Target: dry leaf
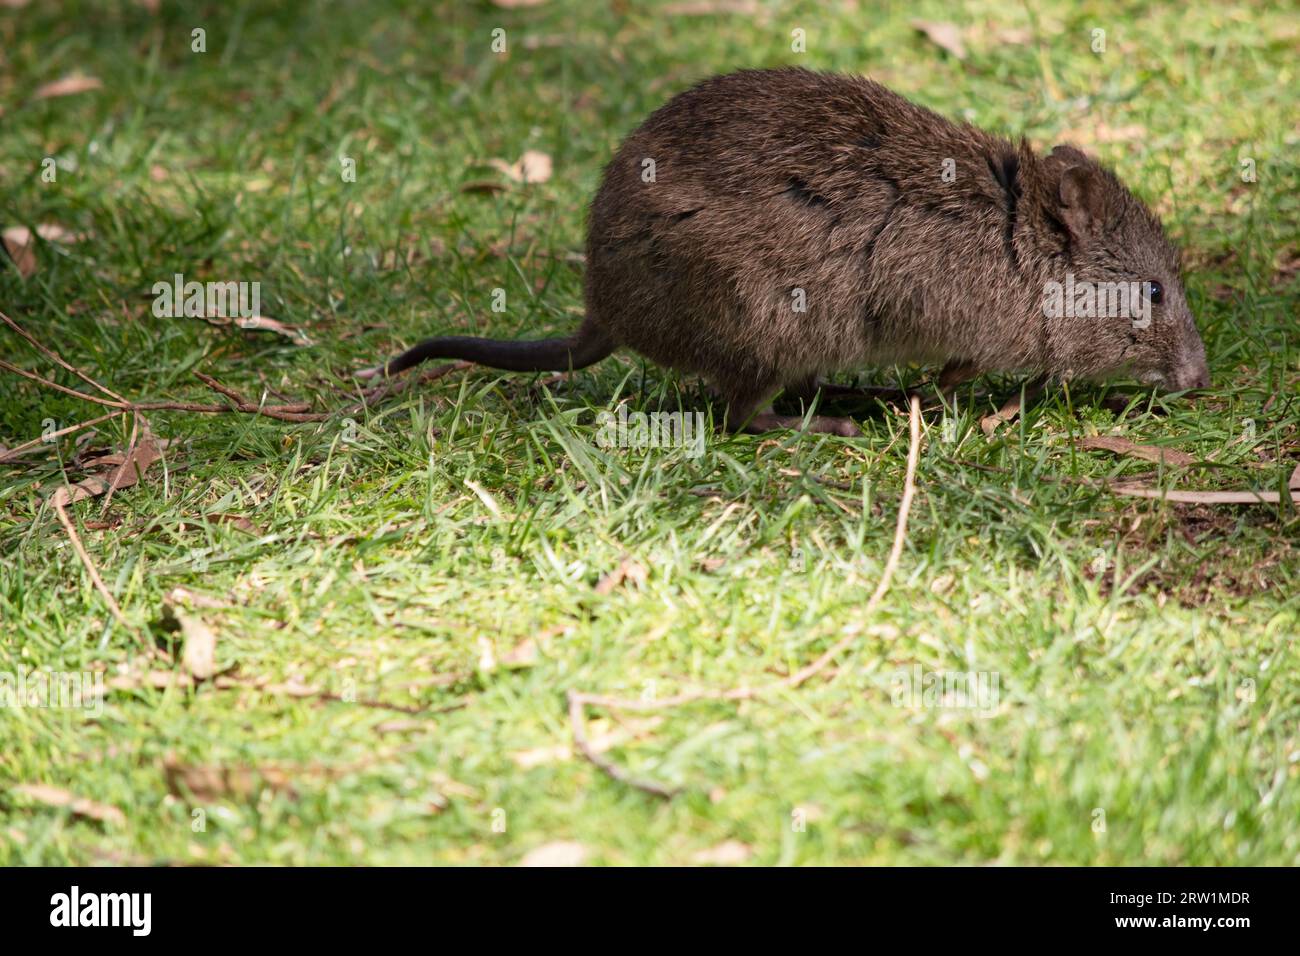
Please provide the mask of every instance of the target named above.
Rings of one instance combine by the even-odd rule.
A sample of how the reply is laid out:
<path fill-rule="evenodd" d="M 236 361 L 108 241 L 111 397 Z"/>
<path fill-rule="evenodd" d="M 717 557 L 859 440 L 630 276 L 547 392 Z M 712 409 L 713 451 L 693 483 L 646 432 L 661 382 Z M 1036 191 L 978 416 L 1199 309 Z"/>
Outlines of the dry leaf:
<path fill-rule="evenodd" d="M 215 652 L 217 639 L 215 631 L 199 617 L 183 613 L 175 607 L 170 607 L 171 613 L 179 624 L 184 641 L 182 656 L 182 667 L 197 681 L 208 680 L 216 674 Z"/>
<path fill-rule="evenodd" d="M 14 263 L 20 275 L 25 278 L 33 274 L 37 268 L 37 260 L 29 231 L 24 227 L 16 227 L 9 229 L 5 229 L 0 236 L 4 249 Z"/>
<path fill-rule="evenodd" d="M 217 766 L 186 765 L 171 754 L 163 759 L 163 769 L 169 791 L 178 798 L 204 803 L 214 803 L 230 797 L 245 799 L 252 797 L 265 787 L 293 798 L 297 795 L 289 775 L 284 769 L 274 767 Z"/>
<path fill-rule="evenodd" d="M 155 670 L 136 674 L 121 675 L 110 678 L 106 683 L 107 688 L 113 690 L 134 690 L 144 688 L 163 690 L 173 687 L 186 688 L 194 685 L 193 679 L 187 674 L 170 671 Z"/>
<path fill-rule="evenodd" d="M 297 698 L 307 698 L 319 696 L 323 693 L 322 689 L 313 685 L 306 684 L 296 677 L 292 677 L 287 682 L 275 684 L 266 684 L 259 689 L 269 694 L 277 694 Z"/>
<path fill-rule="evenodd" d="M 478 639 L 479 658 L 477 666 L 480 671 L 489 672 L 495 670 L 497 663 L 494 646 L 490 640 L 481 635 Z"/>
<path fill-rule="evenodd" d="M 504 173 L 511 180 L 518 183 L 544 183 L 551 178 L 553 167 L 551 158 L 548 154 L 534 150 L 527 150 L 515 164 L 509 164 L 499 159 L 490 160 L 489 164 Z"/>
<path fill-rule="evenodd" d="M 224 609 L 231 606 L 227 603 L 198 592 L 194 592 L 186 588 L 176 587 L 167 593 L 164 599 L 167 603 L 189 607 L 216 609 Z"/>
<path fill-rule="evenodd" d="M 35 253 L 36 242 L 32 230 L 20 225 L 5 228 L 0 234 L 0 239 L 5 251 L 14 262 L 20 274 L 25 278 L 37 271 L 38 263 Z M 56 224 L 46 223 L 37 225 L 35 235 L 48 242 L 76 243 L 85 238 L 83 235 L 71 232 Z"/>
<path fill-rule="evenodd" d="M 313 344 L 309 337 L 301 329 L 264 316 L 253 316 L 251 317 L 235 317 L 231 319 L 220 317 L 210 317 L 206 320 L 215 325 L 225 325 L 232 322 L 239 328 L 251 331 L 268 331 L 276 333 L 291 339 L 296 344 L 302 346 L 309 346 Z"/>
<path fill-rule="evenodd" d="M 1108 451 L 1118 455 L 1136 458 L 1167 466 L 1185 466 L 1194 464 L 1198 459 L 1188 453 L 1175 449 L 1151 445 L 1138 445 L 1124 438 L 1116 436 L 1093 436 L 1083 438 L 1079 443 L 1082 448 L 1091 450 L 1096 449 Z"/>
<path fill-rule="evenodd" d="M 75 243 L 81 242 L 86 237 L 80 233 L 74 233 L 55 223 L 41 223 L 36 226 L 36 234 L 42 239 L 48 242 Z"/>
<path fill-rule="evenodd" d="M 246 516 L 230 513 L 210 513 L 202 516 L 203 521 L 216 524 L 227 524 L 242 532 L 255 536 L 260 536 L 264 532 Z"/>
<path fill-rule="evenodd" d="M 518 865 L 524 867 L 570 867 L 582 865 L 587 855 L 587 850 L 582 844 L 570 841 L 557 841 L 545 844 L 532 850 L 524 856 Z"/>
<path fill-rule="evenodd" d="M 601 578 L 595 587 L 595 593 L 602 595 L 607 595 L 626 580 L 630 580 L 638 584 L 643 584 L 648 575 L 647 568 L 630 557 L 625 557 L 614 571 L 608 573 Z"/>
<path fill-rule="evenodd" d="M 98 78 L 78 73 L 74 73 L 63 78 L 46 84 L 38 88 L 33 95 L 33 100 L 39 100 L 66 96 L 102 88 L 102 83 Z"/>
<path fill-rule="evenodd" d="M 1020 394 L 1011 397 L 996 413 L 981 418 L 980 425 L 982 430 L 986 436 L 991 438 L 996 430 L 1003 424 L 1012 421 L 1019 415 L 1021 409 Z"/>
<path fill-rule="evenodd" d="M 117 454 L 104 456 L 97 460 L 96 467 L 116 466 L 107 478 L 92 476 L 70 486 L 59 486 L 47 499 L 53 507 L 62 507 L 87 498 L 100 496 L 111 490 L 116 491 L 133 486 L 152 464 L 161 459 L 168 442 L 156 440 L 147 424 L 142 423 L 139 437 L 129 456 Z"/>
<path fill-rule="evenodd" d="M 85 798 L 79 798 L 64 789 L 44 784 L 21 784 L 12 788 L 11 793 L 25 796 L 42 805 L 69 809 L 72 814 L 83 818 L 116 825 L 124 825 L 127 819 L 121 810 L 114 806 L 98 803 Z"/>
<path fill-rule="evenodd" d="M 530 667 L 538 661 L 539 655 L 537 644 L 535 640 L 528 637 L 511 650 L 499 658 L 500 663 L 509 667 Z"/>
<path fill-rule="evenodd" d="M 1140 124 L 1131 124 L 1113 127 L 1103 121 L 1094 124 L 1067 130 L 1061 134 L 1060 139 L 1085 147 L 1096 144 L 1117 143 L 1136 141 L 1145 141 L 1148 136 L 1148 130 Z"/>
<path fill-rule="evenodd" d="M 1033 32 L 1029 28 L 1019 27 L 1004 27 L 995 31 L 995 36 L 998 41 L 1012 45 L 1028 44 L 1033 38 Z"/>
<path fill-rule="evenodd" d="M 511 758 L 518 767 L 525 770 L 548 764 L 569 761 L 573 756 L 571 748 L 566 745 L 555 745 L 557 746 L 535 748 L 512 753 Z"/>
<path fill-rule="evenodd" d="M 692 857 L 692 863 L 708 865 L 737 865 L 745 862 L 751 857 L 753 852 L 750 846 L 735 840 L 728 840 L 712 848 L 695 853 Z"/>
<path fill-rule="evenodd" d="M 1010 397 L 996 413 L 983 417 L 980 422 L 981 429 L 987 437 L 991 438 L 996 430 L 1003 424 L 1014 420 L 1022 410 L 1022 398 L 1025 407 L 1033 403 L 1044 392 L 1046 380 L 1044 376 L 1025 382 L 1020 393 Z"/>
<path fill-rule="evenodd" d="M 923 33 L 934 43 L 960 60 L 966 59 L 967 53 L 960 28 L 951 22 L 938 22 L 915 19 L 910 22 L 914 28 Z"/>

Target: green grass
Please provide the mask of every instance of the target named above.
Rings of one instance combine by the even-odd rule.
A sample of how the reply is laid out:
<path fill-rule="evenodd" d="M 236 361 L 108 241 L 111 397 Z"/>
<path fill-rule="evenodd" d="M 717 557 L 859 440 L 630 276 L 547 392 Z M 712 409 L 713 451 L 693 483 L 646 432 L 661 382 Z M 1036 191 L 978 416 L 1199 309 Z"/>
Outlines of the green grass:
<path fill-rule="evenodd" d="M 158 15 L 125 1 L 0 10 L 0 226 L 53 222 L 86 235 L 80 244 L 42 244 L 30 278 L 0 259 L 0 307 L 88 374 L 139 400 L 216 401 L 195 370 L 256 397 L 269 388 L 327 411 L 347 404 L 345 373 L 439 330 L 521 337 L 571 329 L 580 313 L 584 208 L 618 139 L 670 95 L 709 73 L 784 62 L 867 73 L 939 111 L 1042 145 L 1080 136 L 1161 212 L 1188 257 L 1187 290 L 1207 345 L 1215 389 L 1199 401 L 1167 401 L 1122 385 L 1055 392 L 989 440 L 978 421 L 1017 385 L 1001 378 L 964 391 L 953 431 L 928 418 L 908 539 L 894 586 L 875 615 L 862 613 L 892 541 L 907 450 L 905 415 L 864 417 L 865 438 L 710 435 L 703 455 L 599 448 L 593 416 L 606 407 L 710 409 L 702 387 L 625 354 L 565 380 L 459 371 L 346 420 L 294 425 L 246 415 L 151 414 L 154 432 L 176 443 L 138 486 L 71 508 L 83 542 L 132 626 L 115 623 L 39 489 L 77 479 L 75 434 L 0 470 L 0 672 L 167 669 L 139 641 L 178 648 L 163 622 L 164 595 L 182 586 L 222 605 L 194 612 L 216 632 L 225 685 L 110 690 L 102 710 L 0 708 L 0 863 L 512 863 L 546 842 L 579 841 L 597 864 L 685 863 L 729 840 L 747 845 L 750 863 L 1294 864 L 1300 861 L 1297 515 L 1283 506 L 1213 507 L 1119 498 L 1077 479 L 1138 478 L 1181 488 L 1277 488 L 1300 457 L 1296 7 L 1290 3 L 1030 4 L 757 4 L 757 15 L 668 16 L 644 5 L 552 1 L 525 11 L 476 4 L 165 4 Z M 774 680 L 813 658 L 852 628 L 861 638 L 830 672 L 798 688 L 739 705 L 701 702 L 653 715 L 591 711 L 591 735 L 620 734 L 607 755 L 634 773 L 684 789 L 665 801 L 623 785 L 572 753 L 564 696 L 569 689 L 637 697 Z M 150 313 L 150 287 L 178 271 L 190 279 L 261 281 L 264 313 L 306 328 L 315 345 Z M 13 445 L 101 413 L 92 405 L 0 371 L 0 444 Z M 997 674 L 996 712 L 893 706 L 893 675 L 911 667 Z M 1211 463 L 1169 473 L 1072 444 L 1090 433 L 1178 447 Z M 554 157 L 551 181 L 489 194 L 461 189 L 531 148 Z M 126 823 L 96 822 L 13 791 L 40 782 L 122 810 Z M 914 16 L 960 23 L 971 55 L 959 63 L 909 26 Z M 77 69 L 102 79 L 102 90 L 34 101 L 35 89 Z M 3 329 L 4 358 L 84 389 Z M 168 766 L 225 768 L 217 786 L 169 786 Z M 594 586 L 628 555 L 649 571 L 602 594 Z M 88 448 L 123 445 L 129 427 L 102 425 Z M 879 369 L 878 380 L 920 381 L 924 369 Z M 490 53 L 492 28 L 507 29 L 509 55 Z M 191 29 L 206 28 L 207 53 L 190 52 Z M 339 156 L 356 159 L 356 183 L 341 180 Z M 1088 49 L 1094 27 L 1107 30 L 1107 54 Z M 808 53 L 790 52 L 793 28 L 807 30 Z M 1256 160 L 1258 182 L 1240 180 L 1240 158 Z M 45 156 L 59 163 L 56 183 L 39 177 Z M 244 515 L 251 531 L 202 515 Z M 1106 400 L 1135 396 L 1122 420 Z M 293 681 L 335 696 L 293 696 Z"/>

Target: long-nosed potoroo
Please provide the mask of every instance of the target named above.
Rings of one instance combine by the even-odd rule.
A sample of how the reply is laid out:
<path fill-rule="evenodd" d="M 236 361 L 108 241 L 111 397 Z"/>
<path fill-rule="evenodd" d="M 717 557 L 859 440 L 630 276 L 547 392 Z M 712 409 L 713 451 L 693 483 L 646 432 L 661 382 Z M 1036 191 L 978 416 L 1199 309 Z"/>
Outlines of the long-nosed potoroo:
<path fill-rule="evenodd" d="M 1184 293 L 1178 253 L 1164 235 L 1159 219 L 1108 170 L 1074 147 L 1058 146 L 1046 155 L 965 124 L 955 124 L 865 78 L 784 68 L 746 71 L 709 79 L 671 99 L 628 136 L 608 166 L 590 209 L 586 250 L 585 318 L 573 335 L 529 342 L 458 336 L 431 338 L 361 376 L 394 374 L 430 358 L 452 358 L 510 371 L 579 370 L 625 346 L 668 368 L 705 377 L 726 399 L 728 428 L 756 431 L 799 425 L 805 419 L 772 414 L 767 403 L 782 388 L 810 398 L 824 373 L 892 363 L 942 364 L 949 384 L 987 371 L 1022 372 L 1062 379 L 1125 376 L 1176 391 L 1209 386 L 1205 352 Z M 856 434 L 848 419 L 819 416 L 807 421 L 812 430 Z"/>

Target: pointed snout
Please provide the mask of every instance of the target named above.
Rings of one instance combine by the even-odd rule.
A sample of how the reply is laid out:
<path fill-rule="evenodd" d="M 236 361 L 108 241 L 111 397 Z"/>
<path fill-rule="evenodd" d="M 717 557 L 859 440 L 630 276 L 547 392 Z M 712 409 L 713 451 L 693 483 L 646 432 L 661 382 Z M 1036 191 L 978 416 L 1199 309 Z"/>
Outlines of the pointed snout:
<path fill-rule="evenodd" d="M 1204 347 L 1198 336 L 1190 346 L 1183 351 L 1167 378 L 1168 386 L 1171 390 L 1180 391 L 1208 388 L 1211 383 Z"/>

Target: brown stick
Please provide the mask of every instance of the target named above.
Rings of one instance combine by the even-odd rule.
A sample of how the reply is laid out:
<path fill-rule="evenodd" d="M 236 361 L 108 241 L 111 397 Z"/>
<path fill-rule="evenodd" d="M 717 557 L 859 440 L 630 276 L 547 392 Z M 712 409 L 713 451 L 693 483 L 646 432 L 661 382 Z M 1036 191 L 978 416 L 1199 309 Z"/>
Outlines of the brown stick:
<path fill-rule="evenodd" d="M 441 365 L 417 375 L 409 375 L 399 379 L 386 381 L 361 392 L 361 401 L 345 410 L 344 414 L 358 414 L 389 396 L 400 394 L 414 386 L 432 382 L 452 372 L 473 367 L 473 363 L 466 361 L 459 361 Z"/>
<path fill-rule="evenodd" d="M 61 503 L 54 502 L 53 507 L 58 519 L 63 526 L 75 550 L 86 569 L 94 585 L 101 595 L 115 618 L 128 632 L 134 634 L 138 639 L 144 640 L 127 620 L 115 599 L 104 583 L 94 563 L 86 551 L 74 526 Z"/>
<path fill-rule="evenodd" d="M 589 761 L 616 780 L 657 796 L 670 798 L 677 790 L 655 782 L 635 778 L 592 749 L 586 737 L 585 707 L 592 706 L 615 710 L 648 712 L 673 708 L 689 703 L 704 700 L 738 701 L 755 699 L 773 692 L 797 687 L 824 671 L 831 662 L 854 642 L 856 633 L 844 636 L 814 660 L 788 676 L 759 686 L 685 692 L 669 698 L 650 701 L 609 697 L 572 690 L 568 692 L 570 725 L 576 748 Z M 875 611 L 887 592 L 897 569 L 906 540 L 908 518 L 916 488 L 915 479 L 920 449 L 920 401 L 914 394 L 909 401 L 910 442 L 904 486 L 892 546 L 878 583 L 864 609 L 867 616 Z"/>
<path fill-rule="evenodd" d="M 208 413 L 230 412 L 230 406 L 206 406 L 167 402 L 139 403 L 130 402 L 69 363 L 34 337 L 1 311 L 0 320 L 58 365 L 110 398 L 79 392 L 0 359 L 0 368 L 59 392 L 97 404 L 116 409 L 114 413 L 95 420 L 101 421 L 129 412 L 136 414 L 125 459 L 129 463 L 138 438 L 142 411 L 171 409 Z M 144 637 L 131 626 L 91 559 L 63 505 L 57 501 L 54 505 L 55 513 L 96 588 L 103 598 L 113 616 L 128 631 L 144 642 Z M 294 422 L 320 421 L 329 415 L 305 413 L 306 405 L 262 407 L 253 403 L 207 376 L 196 373 L 205 383 L 236 403 L 236 410 Z M 110 484 L 104 506 L 105 511 L 111 498 L 114 484 Z M 88 427 L 84 424 L 55 433 L 60 434 Z M 11 459 L 14 451 L 6 451 L 0 461 Z M 19 447 L 31 447 L 32 442 Z"/>
<path fill-rule="evenodd" d="M 13 365 L 0 359 L 0 369 L 6 370 L 55 390 L 90 402 L 124 410 L 130 410 L 130 403 L 123 401 L 115 401 L 84 393 L 58 384 L 37 374 Z"/>
<path fill-rule="evenodd" d="M 235 401 L 235 409 L 229 406 L 167 401 L 138 403 L 125 400 L 116 401 L 78 391 L 61 385 L 35 373 L 0 359 L 0 370 L 6 370 L 56 391 L 97 404 L 127 412 L 170 410 L 212 414 L 236 411 L 297 423 L 320 421 L 330 417 L 329 413 L 308 413 L 303 410 L 311 406 L 303 402 L 282 406 L 260 406 L 201 373 L 194 373 L 206 384 Z"/>
<path fill-rule="evenodd" d="M 15 459 L 24 451 L 35 446 L 46 443 L 55 438 L 91 427 L 126 414 L 124 411 L 116 411 L 106 415 L 58 430 L 10 449 L 0 455 L 0 463 Z"/>
<path fill-rule="evenodd" d="M 32 345 L 59 365 L 102 392 L 122 402 L 127 402 L 124 398 L 106 387 L 79 369 L 66 362 L 63 358 L 43 344 L 14 321 L 2 312 L 0 312 L 0 319 Z"/>
<path fill-rule="evenodd" d="M 304 411 L 311 406 L 304 403 L 295 403 L 288 405 L 271 406 L 254 403 L 233 389 L 223 385 L 210 376 L 195 371 L 195 376 L 206 385 L 234 402 L 238 411 L 262 415 L 287 421 L 298 422 L 320 421 L 330 417 L 329 413 L 311 413 Z M 220 410 L 226 410 L 221 407 L 216 407 Z"/>

